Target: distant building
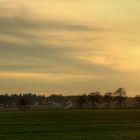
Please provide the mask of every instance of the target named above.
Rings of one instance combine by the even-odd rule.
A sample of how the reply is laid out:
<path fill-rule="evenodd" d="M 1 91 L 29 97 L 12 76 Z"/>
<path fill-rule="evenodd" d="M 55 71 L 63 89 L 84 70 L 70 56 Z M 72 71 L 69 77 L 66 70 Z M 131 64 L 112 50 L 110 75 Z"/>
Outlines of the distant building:
<path fill-rule="evenodd" d="M 56 102 L 54 102 L 52 103 L 53 107 L 61 107 L 61 104 Z"/>
<path fill-rule="evenodd" d="M 34 106 L 38 107 L 39 106 L 39 102 L 36 101 L 34 105 Z"/>
<path fill-rule="evenodd" d="M 70 100 L 66 102 L 66 106 L 64 107 L 69 108 L 73 107 L 73 102 L 72 104 L 71 100 Z"/>

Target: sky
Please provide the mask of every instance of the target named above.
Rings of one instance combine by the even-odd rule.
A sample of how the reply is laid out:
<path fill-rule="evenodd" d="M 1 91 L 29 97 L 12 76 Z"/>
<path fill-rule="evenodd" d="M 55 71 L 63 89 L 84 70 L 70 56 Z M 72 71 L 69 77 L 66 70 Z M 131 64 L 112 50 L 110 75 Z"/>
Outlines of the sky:
<path fill-rule="evenodd" d="M 43 90 L 45 94 L 49 94 L 49 91 L 57 92 L 58 91 L 70 91 L 64 94 L 76 93 L 75 90 L 79 91 L 97 90 L 102 92 L 113 91 L 121 86 L 126 89 L 129 95 L 134 96 L 132 95 L 140 94 L 140 18 L 140 0 L 80 0 L 35 0 L 0 0 L 0 92 L 6 91 L 23 90 Z"/>

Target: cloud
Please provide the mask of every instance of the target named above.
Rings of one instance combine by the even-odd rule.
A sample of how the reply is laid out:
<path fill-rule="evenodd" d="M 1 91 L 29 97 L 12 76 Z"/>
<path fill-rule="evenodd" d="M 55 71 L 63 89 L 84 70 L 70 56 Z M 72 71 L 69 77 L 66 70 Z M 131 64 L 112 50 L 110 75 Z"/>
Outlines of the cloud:
<path fill-rule="evenodd" d="M 21 35 L 20 31 L 24 32 L 22 31 L 26 30 L 24 31 L 33 30 L 44 30 L 45 28 L 46 32 L 48 30 L 59 30 L 76 31 L 91 31 L 100 32 L 104 31 L 104 29 L 97 27 L 90 27 L 90 26 L 79 23 L 77 23 L 73 21 L 58 20 L 44 19 L 35 19 L 28 17 L 19 17 L 15 16 L 17 17 L 0 17 L 0 32 L 6 34 L 11 34 L 20 36 Z"/>
<path fill-rule="evenodd" d="M 95 32 L 102 32 L 105 30 L 98 27 L 94 28 L 80 23 L 68 22 L 69 21 L 43 20 L 29 19 L 29 17 L 14 17 L 0 17 L 0 33 L 1 37 L 0 42 L 0 50 L 1 48 L 0 54 L 1 62 L 0 67 L 1 65 L 1 71 L 26 72 L 37 72 L 42 73 L 46 72 L 53 73 L 65 73 L 69 74 L 73 73 L 78 74 L 84 74 L 95 73 L 93 74 L 102 73 L 106 73 L 106 72 L 110 73 L 110 71 L 116 71 L 111 68 L 105 66 L 92 63 L 82 60 L 79 55 L 79 52 L 83 52 L 88 50 L 83 46 L 77 47 L 73 46 L 73 39 L 75 38 L 70 38 L 69 32 L 76 33 L 77 31 L 80 36 L 80 32 L 89 32 L 86 35 L 90 32 L 94 33 Z M 54 45 L 46 42 L 55 37 L 48 34 L 51 32 L 54 32 L 54 34 L 58 32 L 64 32 L 68 32 L 67 39 L 69 39 L 69 47 L 65 43 L 61 43 L 60 38 L 58 40 L 57 45 Z M 49 32 L 46 36 L 46 40 L 43 44 L 44 36 L 41 34 L 34 35 L 34 31 L 38 32 L 43 31 L 46 33 Z M 93 37 L 89 40 L 90 37 L 87 37 L 83 40 L 88 41 L 93 41 Z M 94 41 L 99 40 L 99 38 L 95 36 Z M 86 33 L 82 33 L 82 37 L 83 35 Z M 65 38 L 61 40 L 65 41 Z M 80 37 L 78 41 L 81 41 Z M 52 43 L 55 40 L 53 39 Z"/>
<path fill-rule="evenodd" d="M 80 59 L 80 56 L 77 56 L 76 50 L 78 53 L 78 50 L 74 48 L 70 47 L 59 46 L 43 45 L 38 43 L 36 46 L 20 46 L 16 44 L 6 43 L 1 43 L 0 49 L 1 49 L 0 53 L 1 61 L 5 62 L 7 61 L 10 63 L 6 64 L 4 63 L 0 65 L 1 67 L 1 71 L 13 71 L 32 72 L 37 72 L 42 73 L 40 72 L 59 73 L 76 73 L 87 74 L 91 73 L 92 74 L 109 73 L 114 71 L 115 72 L 116 71 L 111 68 L 107 67 L 103 65 L 96 64 Z"/>
<path fill-rule="evenodd" d="M 134 7 L 130 11 L 131 4 L 136 5 L 138 3 L 129 1 L 126 7 L 126 2 L 118 1 L 114 3 L 104 0 L 96 2 L 90 0 L 86 1 L 66 1 L 62 0 L 58 2 L 56 0 L 48 1 L 41 1 L 36 0 L 32 1 L 21 1 L 13 0 L 11 1 L 8 0 L 0 2 L 0 84 L 4 87 L 34 87 L 47 87 L 76 88 L 85 87 L 90 88 L 90 87 L 106 89 L 110 87 L 115 88 L 123 85 L 134 89 L 135 85 L 131 86 L 131 80 L 127 80 L 131 78 L 134 84 L 138 76 L 137 74 L 140 69 L 139 61 L 140 57 L 139 52 L 140 52 L 139 45 L 139 7 Z"/>
<path fill-rule="evenodd" d="M 97 61 L 89 61 L 89 59 L 82 59 L 84 58 L 81 56 L 85 56 L 85 58 L 88 58 L 88 54 L 92 55 L 94 60 L 96 60 L 96 56 L 99 56 L 99 52 L 103 52 L 103 57 L 106 57 L 105 54 L 107 50 L 99 43 L 96 44 L 97 41 L 103 41 L 103 39 L 100 35 L 97 38 L 97 34 L 106 31 L 103 29 L 97 28 L 93 28 L 89 26 L 85 26 L 81 24 L 73 23 L 75 22 L 69 23 L 67 21 L 43 20 L 39 21 L 32 19 L 21 17 L 22 18 L 16 17 L 14 18 L 12 17 L 1 18 L 0 23 L 1 36 L 3 36 L 0 42 L 1 43 L 0 47 L 1 51 L 0 54 L 1 60 L 8 62 L 8 64 L 1 63 L 1 71 L 25 72 L 51 73 L 60 73 L 88 75 L 107 75 L 112 74 L 112 75 L 121 73 L 120 71 L 115 69 L 115 67 L 106 64 L 105 62 L 101 63 L 97 63 Z M 52 42 L 55 42 L 54 36 L 51 36 L 50 33 L 56 34 L 60 32 L 66 36 L 60 35 L 56 44 L 50 43 L 48 42 L 53 38 Z M 79 37 L 78 44 L 74 41 L 74 37 L 70 37 L 76 32 L 78 32 L 76 38 L 77 40 Z M 45 42 L 44 39 L 44 33 L 37 34 L 37 31 L 44 31 L 46 36 Z M 94 46 L 85 47 L 84 44 L 89 44 L 90 41 Z M 95 32 L 95 38 L 90 36 Z M 68 40 L 68 47 L 65 41 L 65 39 Z M 34 35 L 35 30 L 37 35 Z M 61 41 L 60 37 L 62 39 L 62 43 Z M 64 32 L 68 32 L 68 34 Z M 87 31 L 87 33 L 84 32 Z M 88 33 L 91 32 L 91 34 Z"/>

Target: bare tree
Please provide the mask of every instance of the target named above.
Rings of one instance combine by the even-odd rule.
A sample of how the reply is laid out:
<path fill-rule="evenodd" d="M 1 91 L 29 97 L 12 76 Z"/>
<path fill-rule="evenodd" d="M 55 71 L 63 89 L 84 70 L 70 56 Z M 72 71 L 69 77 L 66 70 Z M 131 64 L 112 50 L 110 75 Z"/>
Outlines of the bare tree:
<path fill-rule="evenodd" d="M 99 107 L 99 103 L 101 96 L 99 92 L 92 92 L 94 93 L 90 93 L 88 96 L 88 100 L 92 105 L 93 108 L 97 107 L 98 108 Z"/>
<path fill-rule="evenodd" d="M 111 102 L 113 98 L 113 93 L 112 92 L 109 92 L 105 93 L 105 94 L 103 98 L 104 102 L 107 103 L 107 107 L 110 108 Z"/>
<path fill-rule="evenodd" d="M 88 97 L 84 94 L 85 95 L 81 95 L 77 101 L 78 105 L 79 108 L 83 109 L 84 105 L 86 102 L 86 98 Z"/>
<path fill-rule="evenodd" d="M 140 109 L 140 95 L 136 95 L 134 98 L 134 101 L 138 106 Z"/>
<path fill-rule="evenodd" d="M 126 90 L 125 92 L 124 88 L 119 88 L 115 91 L 114 96 L 115 94 L 115 99 L 118 101 L 120 109 L 121 107 L 122 109 L 122 106 L 126 98 Z"/>
<path fill-rule="evenodd" d="M 17 104 L 17 108 L 21 111 L 25 111 L 26 108 L 29 108 L 29 103 L 25 98 L 21 98 L 18 102 Z"/>

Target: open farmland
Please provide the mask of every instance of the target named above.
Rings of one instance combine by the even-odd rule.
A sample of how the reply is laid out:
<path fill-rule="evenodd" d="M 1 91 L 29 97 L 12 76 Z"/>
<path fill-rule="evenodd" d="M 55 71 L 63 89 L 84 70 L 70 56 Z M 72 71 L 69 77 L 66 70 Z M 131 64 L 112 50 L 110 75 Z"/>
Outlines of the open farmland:
<path fill-rule="evenodd" d="M 112 110 L 51 110 L 39 112 L 40 111 L 32 112 L 0 112 L 0 139 L 5 140 L 28 140 L 32 139 L 39 140 L 59 140 L 57 139 L 66 140 L 94 140 L 136 140 L 140 139 L 140 110 L 136 109 L 116 109 Z"/>

